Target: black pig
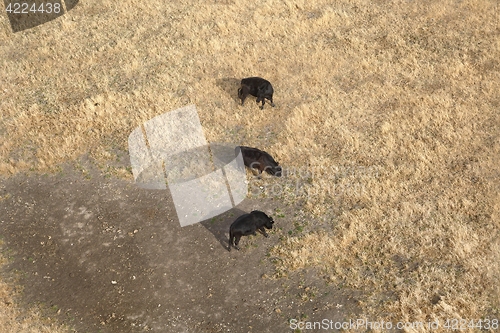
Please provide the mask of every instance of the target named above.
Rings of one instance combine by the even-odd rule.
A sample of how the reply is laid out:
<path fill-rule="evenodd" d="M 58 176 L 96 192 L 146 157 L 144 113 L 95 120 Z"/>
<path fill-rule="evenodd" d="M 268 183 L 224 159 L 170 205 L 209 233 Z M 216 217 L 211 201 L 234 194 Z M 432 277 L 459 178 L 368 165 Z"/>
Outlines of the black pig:
<path fill-rule="evenodd" d="M 256 235 L 256 230 L 259 230 L 265 237 L 269 237 L 264 228 L 272 229 L 273 224 L 274 220 L 263 212 L 261 211 L 252 211 L 251 213 L 245 214 L 239 217 L 231 224 L 229 234 L 229 244 L 228 251 L 231 251 L 231 247 L 234 246 L 237 250 L 241 250 L 238 246 L 241 236 Z"/>
<path fill-rule="evenodd" d="M 264 151 L 255 148 L 243 146 L 237 146 L 235 149 L 236 157 L 241 150 L 245 166 L 249 167 L 251 169 L 257 169 L 260 177 L 261 173 L 265 171 L 270 174 L 281 178 L 282 172 L 282 167 L 275 161 L 271 155 Z"/>
<path fill-rule="evenodd" d="M 238 89 L 238 96 L 241 100 L 242 105 L 249 94 L 258 98 L 256 101 L 258 104 L 262 100 L 262 104 L 259 109 L 263 109 L 265 103 L 265 99 L 268 99 L 273 107 L 275 106 L 272 99 L 274 90 L 270 82 L 262 78 L 258 77 L 251 77 L 242 79 L 241 84 L 241 88 Z"/>

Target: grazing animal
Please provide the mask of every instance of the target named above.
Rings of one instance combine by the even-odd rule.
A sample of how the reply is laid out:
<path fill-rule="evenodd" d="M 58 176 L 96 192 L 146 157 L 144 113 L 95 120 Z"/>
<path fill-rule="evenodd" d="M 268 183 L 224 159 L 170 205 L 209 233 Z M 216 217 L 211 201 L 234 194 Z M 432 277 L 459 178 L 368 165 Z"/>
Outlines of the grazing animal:
<path fill-rule="evenodd" d="M 229 244 L 228 251 L 231 251 L 231 246 L 234 246 L 237 250 L 241 250 L 238 246 L 241 236 L 256 235 L 256 230 L 259 230 L 265 237 L 269 237 L 264 228 L 271 229 L 274 222 L 274 220 L 263 212 L 255 210 L 250 213 L 242 215 L 239 217 L 231 224 L 229 232 Z"/>
<path fill-rule="evenodd" d="M 272 99 L 274 90 L 270 82 L 262 78 L 258 77 L 251 77 L 242 79 L 241 84 L 241 88 L 238 89 L 238 96 L 241 100 L 241 104 L 242 106 L 246 98 L 249 94 L 258 98 L 256 101 L 258 104 L 262 100 L 262 104 L 259 109 L 263 109 L 265 103 L 265 99 L 268 99 L 273 107 L 275 106 Z"/>
<path fill-rule="evenodd" d="M 241 150 L 244 162 L 244 165 L 252 169 L 258 169 L 259 179 L 261 174 L 264 170 L 265 171 L 270 174 L 281 178 L 282 172 L 282 167 L 275 161 L 271 155 L 264 151 L 255 148 L 243 146 L 236 146 L 235 151 L 236 157 Z"/>

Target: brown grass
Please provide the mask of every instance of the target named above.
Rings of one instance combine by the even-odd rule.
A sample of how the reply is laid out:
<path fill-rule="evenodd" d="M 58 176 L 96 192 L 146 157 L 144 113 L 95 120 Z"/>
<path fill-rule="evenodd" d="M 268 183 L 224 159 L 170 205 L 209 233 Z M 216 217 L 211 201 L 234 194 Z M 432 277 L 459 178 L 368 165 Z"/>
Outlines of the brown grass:
<path fill-rule="evenodd" d="M 1 17 L 0 126 L 0 173 L 6 176 L 30 169 L 43 173 L 88 152 L 103 168 L 126 148 L 128 133 L 140 123 L 156 115 L 192 103 L 196 104 L 208 141 L 258 146 L 272 153 L 284 165 L 292 169 L 306 166 L 311 172 L 307 193 L 288 196 L 289 203 L 305 199 L 308 214 L 332 220 L 332 229 L 286 239 L 271 252 L 280 259 L 277 273 L 284 274 L 309 266 L 316 266 L 330 282 L 366 291 L 366 298 L 361 303 L 367 317 L 410 321 L 452 318 L 477 319 L 485 316 L 500 317 L 499 170 L 500 135 L 500 60 L 499 7 L 497 1 L 479 0 L 449 1 L 277 1 L 214 1 L 204 4 L 188 1 L 85 1 L 60 19 L 15 35 L 10 32 L 5 17 Z M 261 75 L 274 83 L 276 108 L 261 111 L 251 101 L 241 108 L 235 100 L 237 86 L 230 86 L 225 79 Z M 118 168 L 115 173 L 131 178 L 127 170 Z"/>

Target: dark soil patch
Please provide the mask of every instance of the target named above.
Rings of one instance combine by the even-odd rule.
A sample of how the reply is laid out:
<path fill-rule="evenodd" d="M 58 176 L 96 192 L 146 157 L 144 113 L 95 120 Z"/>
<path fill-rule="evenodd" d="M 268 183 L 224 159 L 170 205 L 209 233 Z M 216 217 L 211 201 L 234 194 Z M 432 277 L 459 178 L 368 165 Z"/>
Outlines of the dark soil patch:
<path fill-rule="evenodd" d="M 291 332 L 288 321 L 292 319 L 346 321 L 357 309 L 353 294 L 326 284 L 316 271 L 303 272 L 289 278 L 273 279 L 274 270 L 271 258 L 267 256 L 269 248 L 278 243 L 280 237 L 291 224 L 286 218 L 275 218 L 278 229 L 271 231 L 269 239 L 260 235 L 242 238 L 241 251 L 227 251 L 228 228 L 234 219 L 245 212 L 258 209 L 272 214 L 278 206 L 285 216 L 292 216 L 292 208 L 279 207 L 279 201 L 247 199 L 236 208 L 211 220 L 181 228 L 168 192 L 140 189 L 130 182 L 103 177 L 96 171 L 85 177 L 69 167 L 57 175 L 21 175 L 2 180 L 0 208 L 2 212 L 0 236 L 4 239 L 4 252 L 9 254 L 10 262 L 2 273 L 14 276 L 23 289 L 23 303 L 28 304 L 42 304 L 47 316 L 56 317 L 74 327 L 77 332 L 266 332 Z"/>

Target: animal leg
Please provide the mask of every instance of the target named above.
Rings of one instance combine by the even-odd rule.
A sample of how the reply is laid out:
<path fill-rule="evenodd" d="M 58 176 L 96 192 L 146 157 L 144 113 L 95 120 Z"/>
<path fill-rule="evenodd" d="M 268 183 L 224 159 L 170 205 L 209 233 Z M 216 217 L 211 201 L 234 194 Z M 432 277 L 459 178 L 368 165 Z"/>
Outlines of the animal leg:
<path fill-rule="evenodd" d="M 259 229 L 261 232 L 266 238 L 269 237 L 269 236 L 265 230 L 264 227 L 260 227 Z"/>
<path fill-rule="evenodd" d="M 234 245 L 237 250 L 240 250 L 239 246 L 238 246 L 241 236 L 236 236 L 235 240 Z"/>

